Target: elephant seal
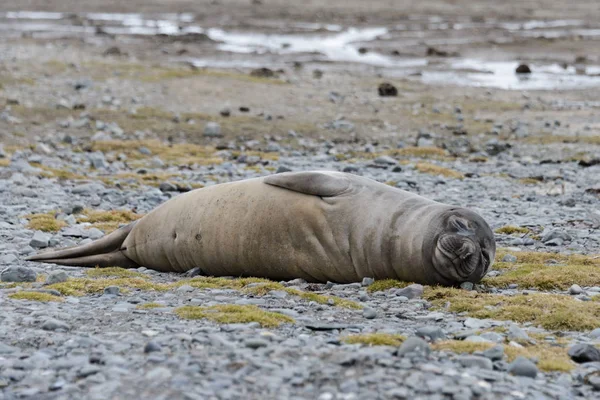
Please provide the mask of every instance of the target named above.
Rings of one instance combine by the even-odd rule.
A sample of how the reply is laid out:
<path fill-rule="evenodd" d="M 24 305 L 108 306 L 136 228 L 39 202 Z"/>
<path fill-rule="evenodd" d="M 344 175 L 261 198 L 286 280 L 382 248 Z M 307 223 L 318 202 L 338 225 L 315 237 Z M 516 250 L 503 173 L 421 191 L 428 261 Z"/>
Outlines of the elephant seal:
<path fill-rule="evenodd" d="M 456 285 L 466 281 L 477 282 L 484 276 L 494 260 L 495 250 L 494 236 L 488 224 L 477 214 L 467 209 L 444 204 L 360 176 L 337 172 L 314 171 L 309 172 L 285 173 L 217 185 L 188 192 L 167 201 L 140 219 L 92 243 L 38 254 L 27 260 L 75 266 L 100 267 L 117 266 L 133 268 L 141 266 L 163 272 L 183 272 L 199 266 L 203 274 L 213 276 L 248 276 L 282 280 L 301 278 L 311 282 L 356 282 L 365 277 L 380 279 L 390 278 L 426 284 Z"/>

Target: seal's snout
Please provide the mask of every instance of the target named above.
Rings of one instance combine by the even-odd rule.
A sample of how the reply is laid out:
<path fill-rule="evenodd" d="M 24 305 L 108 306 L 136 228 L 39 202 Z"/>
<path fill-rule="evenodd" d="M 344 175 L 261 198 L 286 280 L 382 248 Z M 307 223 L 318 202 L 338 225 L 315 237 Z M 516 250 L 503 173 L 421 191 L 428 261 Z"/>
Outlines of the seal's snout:
<path fill-rule="evenodd" d="M 450 282 L 459 283 L 466 281 L 477 282 L 486 272 L 491 263 L 487 242 L 483 237 L 488 236 L 487 231 L 482 236 L 482 227 L 474 219 L 452 214 L 446 221 L 442 234 L 438 237 L 433 256 L 433 263 L 438 273 Z"/>

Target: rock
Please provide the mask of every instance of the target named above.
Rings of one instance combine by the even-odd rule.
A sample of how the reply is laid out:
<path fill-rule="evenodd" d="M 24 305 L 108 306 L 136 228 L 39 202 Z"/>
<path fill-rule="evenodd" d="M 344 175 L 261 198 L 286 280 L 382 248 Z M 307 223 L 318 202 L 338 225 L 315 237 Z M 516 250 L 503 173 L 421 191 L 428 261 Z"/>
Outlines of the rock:
<path fill-rule="evenodd" d="M 62 321 L 56 319 L 50 318 L 42 322 L 41 329 L 51 331 L 67 331 L 70 329 L 69 325 Z"/>
<path fill-rule="evenodd" d="M 225 117 L 229 117 L 231 114 L 231 109 L 226 107 L 226 108 L 221 109 L 219 113 L 220 113 L 221 116 Z"/>
<path fill-rule="evenodd" d="M 501 262 L 511 263 L 515 263 L 517 261 L 517 257 L 511 254 L 507 254 L 502 258 Z"/>
<path fill-rule="evenodd" d="M 35 271 L 30 268 L 22 266 L 11 266 L 1 271 L 0 274 L 0 280 L 3 282 L 35 282 L 37 279 L 37 275 Z"/>
<path fill-rule="evenodd" d="M 402 296 L 407 298 L 410 299 L 420 298 L 423 294 L 423 286 L 419 284 L 412 284 L 395 292 L 396 296 Z"/>
<path fill-rule="evenodd" d="M 144 353 L 160 352 L 161 350 L 161 346 L 157 343 L 153 341 L 148 341 L 144 347 Z"/>
<path fill-rule="evenodd" d="M 460 284 L 460 288 L 464 290 L 471 291 L 474 289 L 474 284 L 470 282 L 464 282 Z"/>
<path fill-rule="evenodd" d="M 483 352 L 483 356 L 488 358 L 493 361 L 503 360 L 502 359 L 504 355 L 504 346 L 500 345 L 497 345 L 488 349 L 487 349 Z"/>
<path fill-rule="evenodd" d="M 0 145 L 0 158 L 6 158 L 6 153 L 4 149 L 4 146 L 1 142 Z"/>
<path fill-rule="evenodd" d="M 509 364 L 508 368 L 508 372 L 513 375 L 518 376 L 522 376 L 531 378 L 535 378 L 537 376 L 538 370 L 537 366 L 533 362 L 526 358 L 522 356 L 518 356 L 514 361 Z"/>
<path fill-rule="evenodd" d="M 518 74 L 529 74 L 532 72 L 528 64 L 519 64 L 515 71 Z"/>
<path fill-rule="evenodd" d="M 386 82 L 387 83 L 381 83 L 378 87 L 378 92 L 379 96 L 384 97 L 391 97 L 396 96 L 398 95 L 398 91 L 396 87 L 391 84 Z"/>
<path fill-rule="evenodd" d="M 162 182 L 159 186 L 160 191 L 165 192 L 177 192 L 178 190 L 177 186 L 174 184 L 170 182 Z"/>
<path fill-rule="evenodd" d="M 399 162 L 393 158 L 389 156 L 380 156 L 376 158 L 375 158 L 373 162 L 376 164 L 383 165 L 395 165 Z"/>
<path fill-rule="evenodd" d="M 268 342 L 262 339 L 257 338 L 255 339 L 249 339 L 245 340 L 244 345 L 249 348 L 254 349 L 262 348 L 268 346 Z"/>
<path fill-rule="evenodd" d="M 271 78 L 276 77 L 276 72 L 271 69 L 264 67 L 260 68 L 254 69 L 250 72 L 250 76 L 256 77 L 267 78 Z"/>
<path fill-rule="evenodd" d="M 374 279 L 369 277 L 364 277 L 361 283 L 362 288 L 363 287 L 367 287 L 373 284 L 374 283 Z"/>
<path fill-rule="evenodd" d="M 572 360 L 578 363 L 595 362 L 600 360 L 600 351 L 594 346 L 590 344 L 577 344 L 569 348 L 568 353 Z"/>
<path fill-rule="evenodd" d="M 95 151 L 97 152 L 89 153 L 87 157 L 91 164 L 92 168 L 97 169 L 103 169 L 107 167 L 108 165 L 104 154 L 100 151 Z"/>
<path fill-rule="evenodd" d="M 40 231 L 36 231 L 33 236 L 29 244 L 31 247 L 40 249 L 48 247 L 49 242 L 50 238 L 50 235 Z"/>
<path fill-rule="evenodd" d="M 572 240 L 572 237 L 568 234 L 559 230 L 551 230 L 547 232 L 542 236 L 542 243 L 543 243 L 547 245 L 551 242 L 556 239 L 560 239 L 562 241 L 568 241 Z"/>
<path fill-rule="evenodd" d="M 511 148 L 512 146 L 508 143 L 502 143 L 500 142 L 496 139 L 492 139 L 485 144 L 485 151 L 488 155 L 493 156 L 497 155 Z"/>
<path fill-rule="evenodd" d="M 600 328 L 596 328 L 589 333 L 589 337 L 593 339 L 600 339 Z"/>
<path fill-rule="evenodd" d="M 422 339 L 415 336 L 413 336 L 406 339 L 399 348 L 396 355 L 403 357 L 409 353 L 416 353 L 420 355 L 425 356 L 430 355 L 431 349 L 428 343 Z"/>
<path fill-rule="evenodd" d="M 525 341 L 530 340 L 529 336 L 528 335 L 524 330 L 517 326 L 518 325 L 510 324 L 507 336 L 509 340 L 514 341 Z"/>
<path fill-rule="evenodd" d="M 45 285 L 52 285 L 52 284 L 65 282 L 68 280 L 68 276 L 66 272 L 64 271 L 52 271 L 48 276 L 46 280 Z"/>
<path fill-rule="evenodd" d="M 120 291 L 120 287 L 118 286 L 109 286 L 103 289 L 105 290 L 103 291 L 104 295 L 112 295 L 114 296 L 119 295 Z"/>
<path fill-rule="evenodd" d="M 279 166 L 275 173 L 279 173 L 292 172 L 292 169 L 285 166 Z"/>
<path fill-rule="evenodd" d="M 578 285 L 577 284 L 573 284 L 569 289 L 568 291 L 570 295 L 578 295 L 583 293 L 583 289 Z"/>
<path fill-rule="evenodd" d="M 439 326 L 425 326 L 417 329 L 415 332 L 416 335 L 422 338 L 429 339 L 429 341 L 434 342 L 437 340 L 441 340 L 447 338 L 443 331 Z"/>
<path fill-rule="evenodd" d="M 223 136 L 221 132 L 221 128 L 219 124 L 215 122 L 209 122 L 205 125 L 203 134 L 205 137 L 209 137 L 218 138 Z"/>
<path fill-rule="evenodd" d="M 365 307 L 363 310 L 363 317 L 367 319 L 374 319 L 377 317 L 377 313 L 375 309 L 369 307 Z"/>
<path fill-rule="evenodd" d="M 488 370 L 492 370 L 493 366 L 492 361 L 488 358 L 480 356 L 472 355 L 464 355 L 466 356 L 461 356 L 457 359 L 460 364 L 464 367 L 469 368 L 475 368 Z"/>

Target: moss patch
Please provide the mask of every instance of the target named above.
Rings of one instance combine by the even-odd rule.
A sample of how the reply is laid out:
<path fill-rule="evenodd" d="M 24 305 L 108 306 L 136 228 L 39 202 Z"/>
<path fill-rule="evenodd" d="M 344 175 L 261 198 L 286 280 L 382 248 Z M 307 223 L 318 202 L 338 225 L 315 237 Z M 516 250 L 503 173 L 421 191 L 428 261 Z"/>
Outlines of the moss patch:
<path fill-rule="evenodd" d="M 101 279 L 79 278 L 70 279 L 66 282 L 58 283 L 48 286 L 48 289 L 52 289 L 57 290 L 64 295 L 77 296 L 82 296 L 86 294 L 92 294 L 101 293 L 106 287 L 113 286 L 117 286 L 125 288 L 148 290 L 165 291 L 169 289 L 169 285 L 151 282 L 145 279 L 137 278 L 107 278 Z"/>
<path fill-rule="evenodd" d="M 284 291 L 293 296 L 299 297 L 308 301 L 314 301 L 320 304 L 332 304 L 336 306 L 353 309 L 361 309 L 360 305 L 353 301 L 337 297 L 302 291 L 297 289 L 286 287 L 279 283 L 260 278 L 244 278 L 230 279 L 215 277 L 195 277 L 195 278 L 179 281 L 173 286 L 180 286 L 185 284 L 199 289 L 222 288 L 237 290 L 258 296 L 262 296 L 274 290 L 279 290 Z"/>
<path fill-rule="evenodd" d="M 184 306 L 176 309 L 175 312 L 179 317 L 186 319 L 208 319 L 218 323 L 228 324 L 231 323 L 245 323 L 256 322 L 265 327 L 276 327 L 284 323 L 295 323 L 294 319 L 288 316 L 281 314 L 262 310 L 258 307 L 253 305 L 217 305 L 209 307 L 193 306 Z"/>
<path fill-rule="evenodd" d="M 530 232 L 529 228 L 515 226 L 511 225 L 507 225 L 499 228 L 495 230 L 496 233 L 503 234 L 511 235 L 514 234 L 526 234 Z"/>
<path fill-rule="evenodd" d="M 0 159 L 0 167 L 8 167 L 10 164 L 10 159 L 6 158 L 4 159 Z"/>
<path fill-rule="evenodd" d="M 506 287 L 511 284 L 517 284 L 521 287 L 548 290 L 566 290 L 574 283 L 585 286 L 595 286 L 600 280 L 600 259 L 594 256 L 570 255 L 536 252 L 516 252 L 510 253 L 501 249 L 497 253 L 494 268 L 503 272 L 495 277 L 486 278 L 482 281 L 485 285 L 497 287 Z M 510 263 L 498 262 L 507 254 L 511 254 L 518 258 L 516 263 Z M 561 264 L 549 264 L 550 259 Z"/>
<path fill-rule="evenodd" d="M 444 308 L 449 303 L 448 311 L 465 314 L 472 317 L 484 319 L 509 320 L 522 323 L 529 322 L 549 330 L 560 330 L 581 331 L 590 330 L 600 327 L 600 304 L 593 302 L 583 302 L 565 295 L 541 294 L 518 295 L 512 296 L 485 294 L 452 288 L 435 287 L 425 289 L 424 298 L 430 301 L 438 308 Z"/>
<path fill-rule="evenodd" d="M 30 214 L 25 216 L 29 221 L 26 228 L 33 230 L 39 230 L 45 232 L 57 232 L 62 228 L 67 226 L 66 222 L 55 219 L 55 212 L 51 211 L 47 213 L 37 214 Z"/>
<path fill-rule="evenodd" d="M 403 288 L 409 285 L 411 283 L 396 280 L 392 279 L 387 279 L 383 280 L 377 280 L 367 288 L 367 292 L 375 292 L 388 290 L 392 288 Z"/>
<path fill-rule="evenodd" d="M 114 231 L 122 224 L 127 224 L 140 218 L 144 215 L 137 214 L 128 210 L 111 210 L 109 211 L 85 209 L 77 219 L 78 223 L 86 222 L 91 223 L 93 227 L 97 228 L 107 233 Z"/>
<path fill-rule="evenodd" d="M 60 302 L 64 301 L 62 298 L 48 293 L 41 292 L 25 291 L 14 293 L 7 296 L 12 299 L 21 300 L 26 300 L 42 302 Z"/>
<path fill-rule="evenodd" d="M 166 307 L 163 305 L 158 303 L 150 302 L 148 303 L 140 304 L 135 307 L 138 309 L 150 309 Z"/>
<path fill-rule="evenodd" d="M 398 334 L 376 333 L 371 333 L 367 334 L 352 335 L 344 337 L 343 340 L 345 343 L 352 344 L 361 344 L 369 346 L 377 346 L 381 345 L 388 346 L 400 346 L 405 339 L 406 341 L 406 337 Z"/>
<path fill-rule="evenodd" d="M 439 175 L 450 178 L 459 179 L 465 178 L 463 174 L 457 171 L 436 165 L 429 163 L 421 162 L 423 163 L 417 163 L 415 166 L 416 169 L 421 172 L 433 175 Z"/>
<path fill-rule="evenodd" d="M 538 359 L 538 366 L 540 370 L 547 372 L 555 371 L 568 372 L 572 370 L 575 366 L 568 355 L 565 345 L 557 345 L 546 343 L 540 343 L 535 345 L 529 345 L 521 348 L 508 345 L 504 346 L 506 357 L 508 362 L 513 361 L 516 357 L 521 356 Z M 481 343 L 452 340 L 439 342 L 432 345 L 433 349 L 438 351 L 443 350 L 451 351 L 459 354 L 464 353 L 472 353 L 478 351 L 483 351 L 494 346 L 494 343 Z"/>
<path fill-rule="evenodd" d="M 90 277 L 97 278 L 101 277 L 104 278 L 112 277 L 113 278 L 130 278 L 135 277 L 137 278 L 148 279 L 148 276 L 138 272 L 118 267 L 110 267 L 108 268 L 97 268 L 86 270 L 86 275 Z"/>

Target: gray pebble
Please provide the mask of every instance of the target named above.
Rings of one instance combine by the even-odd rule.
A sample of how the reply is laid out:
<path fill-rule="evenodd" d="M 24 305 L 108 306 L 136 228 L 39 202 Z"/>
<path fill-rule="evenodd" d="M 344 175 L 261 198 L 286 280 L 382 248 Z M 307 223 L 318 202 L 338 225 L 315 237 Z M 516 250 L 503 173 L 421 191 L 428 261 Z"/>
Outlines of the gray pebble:
<path fill-rule="evenodd" d="M 395 292 L 396 296 L 403 296 L 409 299 L 411 299 L 420 298 L 423 294 L 423 286 L 419 284 L 412 284 L 408 286 Z"/>
<path fill-rule="evenodd" d="M 64 271 L 52 271 L 48 276 L 45 283 L 47 285 L 52 285 L 52 284 L 65 282 L 68 280 L 68 276 L 66 272 Z"/>
<path fill-rule="evenodd" d="M 119 295 L 120 291 L 120 287 L 116 286 L 109 286 L 105 288 L 104 289 L 104 294 L 107 295 L 115 295 L 113 296 Z"/>
<path fill-rule="evenodd" d="M 268 346 L 268 342 L 262 339 L 258 339 L 256 338 L 254 339 L 249 339 L 244 342 L 245 347 L 251 348 L 252 349 L 256 349 Z"/>
<path fill-rule="evenodd" d="M 583 289 L 578 285 L 577 284 L 573 284 L 569 289 L 568 291 L 570 295 L 578 295 L 583 293 Z"/>
<path fill-rule="evenodd" d="M 458 362 L 463 366 L 469 368 L 477 368 L 489 370 L 493 369 L 492 361 L 488 358 L 480 356 L 472 355 L 466 355 L 458 357 Z"/>
<path fill-rule="evenodd" d="M 572 360 L 578 363 L 582 363 L 600 361 L 600 350 L 594 346 L 590 344 L 577 344 L 569 348 L 568 353 Z"/>
<path fill-rule="evenodd" d="M 415 336 L 413 336 L 408 338 L 402 343 L 397 352 L 398 356 L 404 356 L 410 353 L 415 353 L 421 355 L 430 355 L 431 349 L 428 343 L 422 339 Z"/>
<path fill-rule="evenodd" d="M 40 249 L 48 247 L 49 242 L 50 238 L 50 235 L 40 231 L 36 231 L 33 236 L 29 244 L 31 247 Z"/>
<path fill-rule="evenodd" d="M 366 287 L 372 285 L 374 283 L 374 279 L 369 277 L 365 277 L 362 279 L 361 286 Z"/>
<path fill-rule="evenodd" d="M 161 350 L 161 346 L 157 343 L 153 341 L 149 341 L 144 347 L 144 353 L 160 352 Z"/>
<path fill-rule="evenodd" d="M 41 327 L 43 330 L 54 331 L 67 331 L 70 329 L 69 325 L 62 321 L 56 319 L 50 318 L 49 318 L 42 323 Z"/>
<path fill-rule="evenodd" d="M 11 266 L 4 269 L 0 274 L 0 280 L 3 282 L 35 282 L 37 278 L 37 273 L 32 269 L 27 267 L 21 266 Z"/>
<path fill-rule="evenodd" d="M 447 338 L 443 331 L 439 326 L 425 326 L 417 329 L 415 333 L 418 336 L 422 338 L 428 339 L 433 342 L 437 340 L 441 340 Z"/>
<path fill-rule="evenodd" d="M 493 361 L 503 360 L 502 359 L 504 355 L 504 346 L 500 345 L 497 345 L 488 349 L 487 349 L 483 352 L 483 356 L 488 358 Z"/>
<path fill-rule="evenodd" d="M 538 375 L 538 369 L 536 365 L 528 359 L 519 355 L 514 361 L 509 364 L 508 368 L 508 372 L 513 375 L 534 378 Z"/>
<path fill-rule="evenodd" d="M 205 124 L 203 135 L 206 137 L 222 137 L 221 128 L 219 124 L 215 122 L 209 122 Z"/>
<path fill-rule="evenodd" d="M 511 254 L 507 254 L 502 258 L 501 262 L 512 263 L 518 262 L 517 261 L 517 257 Z"/>
<path fill-rule="evenodd" d="M 377 317 L 377 313 L 375 309 L 369 307 L 365 307 L 363 310 L 363 317 L 367 319 L 374 319 Z"/>

